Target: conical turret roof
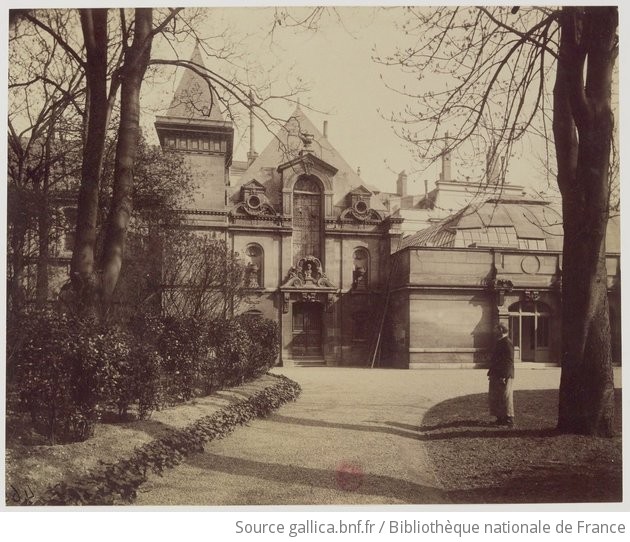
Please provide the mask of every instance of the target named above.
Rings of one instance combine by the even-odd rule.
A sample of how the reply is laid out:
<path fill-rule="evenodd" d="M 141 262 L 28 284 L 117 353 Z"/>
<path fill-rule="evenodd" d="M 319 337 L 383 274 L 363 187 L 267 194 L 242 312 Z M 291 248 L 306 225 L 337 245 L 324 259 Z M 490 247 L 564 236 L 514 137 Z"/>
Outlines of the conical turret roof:
<path fill-rule="evenodd" d="M 191 69 L 185 68 L 168 111 L 166 117 L 190 119 L 225 121 L 220 109 L 218 97 L 215 90 L 210 88 L 208 81 Z M 198 42 L 191 56 L 190 62 L 204 70 L 205 66 Z"/>

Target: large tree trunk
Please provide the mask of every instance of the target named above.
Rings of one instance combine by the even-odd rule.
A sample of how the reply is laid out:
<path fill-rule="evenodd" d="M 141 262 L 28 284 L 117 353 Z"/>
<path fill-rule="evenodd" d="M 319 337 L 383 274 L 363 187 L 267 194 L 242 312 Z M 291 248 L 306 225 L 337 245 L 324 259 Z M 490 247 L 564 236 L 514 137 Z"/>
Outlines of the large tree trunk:
<path fill-rule="evenodd" d="M 82 9 L 80 13 L 82 29 L 86 51 L 86 70 L 88 95 L 86 132 L 78 202 L 75 244 L 71 264 L 71 277 L 78 312 L 90 315 L 97 315 L 99 281 L 95 266 L 95 253 L 97 233 L 98 200 L 107 125 L 107 54 L 108 38 L 106 9 Z"/>
<path fill-rule="evenodd" d="M 558 183 L 562 194 L 564 231 L 562 293 L 562 372 L 560 390 L 558 429 L 564 432 L 608 436 L 612 435 L 614 412 L 610 325 L 609 321 L 607 275 L 605 257 L 605 238 L 608 219 L 609 185 L 608 179 L 613 123 L 611 104 L 611 88 L 616 51 L 617 7 L 564 7 L 561 16 L 561 39 L 554 96 L 554 133 L 558 166 Z"/>
<path fill-rule="evenodd" d="M 137 8 L 135 12 L 135 22 L 133 42 L 126 52 L 122 73 L 120 121 L 116 151 L 112 202 L 107 221 L 107 227 L 103 250 L 102 269 L 102 310 L 106 313 L 109 308 L 120 273 L 125 246 L 126 234 L 132 210 L 133 171 L 139 137 L 140 93 L 143 80 L 150 57 L 152 38 L 152 10 L 148 8 Z"/>

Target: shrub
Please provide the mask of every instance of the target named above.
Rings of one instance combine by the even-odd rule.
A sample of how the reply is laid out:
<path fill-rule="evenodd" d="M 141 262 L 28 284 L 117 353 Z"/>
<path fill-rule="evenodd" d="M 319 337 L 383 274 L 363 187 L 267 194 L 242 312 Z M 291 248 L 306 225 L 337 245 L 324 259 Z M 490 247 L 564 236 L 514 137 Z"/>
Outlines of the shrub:
<path fill-rule="evenodd" d="M 237 317 L 237 321 L 251 339 L 251 349 L 248 355 L 247 374 L 247 378 L 255 378 L 265 373 L 275 364 L 279 351 L 279 344 L 280 340 L 279 327 L 277 323 L 268 319 L 245 314 Z"/>
<path fill-rule="evenodd" d="M 92 435 L 95 423 L 99 417 L 102 398 L 107 393 L 108 381 L 111 377 L 112 367 L 108 365 L 109 358 L 101 359 L 106 346 L 106 339 L 92 321 L 81 321 L 50 311 L 37 311 L 26 316 L 23 321 L 25 338 L 16 351 L 15 384 L 18 390 L 21 402 L 31 414 L 35 429 L 49 438 L 51 443 L 84 440 Z"/>
<path fill-rule="evenodd" d="M 244 381 L 250 353 L 252 349 L 252 340 L 245 330 L 236 319 L 226 320 L 217 319 L 213 323 L 209 341 L 214 348 L 214 379 L 221 387 L 239 384 Z"/>
<path fill-rule="evenodd" d="M 158 341 L 158 348 L 163 360 L 166 399 L 171 402 L 180 402 L 192 398 L 196 393 L 197 387 L 206 379 L 206 375 L 209 370 L 208 359 L 207 324 L 194 318 L 186 318 L 166 317 L 163 321 L 163 329 Z"/>
<path fill-rule="evenodd" d="M 106 394 L 106 399 L 115 405 L 120 418 L 126 418 L 130 408 L 134 403 L 138 402 L 138 418 L 143 419 L 159 406 L 161 393 L 160 385 L 161 369 L 161 356 L 151 344 L 147 344 L 132 335 L 116 329 L 111 329 L 106 332 L 107 346 L 104 350 L 104 357 L 108 356 L 110 360 L 104 359 L 106 366 L 111 367 Z"/>

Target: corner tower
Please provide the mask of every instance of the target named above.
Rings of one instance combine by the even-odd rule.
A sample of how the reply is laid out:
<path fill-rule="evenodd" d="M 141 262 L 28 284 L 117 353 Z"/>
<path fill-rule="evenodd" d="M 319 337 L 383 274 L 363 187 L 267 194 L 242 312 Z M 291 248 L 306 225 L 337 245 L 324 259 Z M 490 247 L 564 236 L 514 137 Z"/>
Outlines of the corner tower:
<path fill-rule="evenodd" d="M 214 89 L 201 75 L 190 69 L 185 70 L 166 115 L 156 117 L 155 127 L 163 150 L 184 154 L 197 188 L 194 198 L 195 210 L 224 209 L 226 188 L 229 181 L 228 174 L 232 161 L 234 129 L 231 122 L 225 121 L 219 107 L 219 99 Z M 198 44 L 195 46 L 190 62 L 204 72 L 205 68 Z"/>

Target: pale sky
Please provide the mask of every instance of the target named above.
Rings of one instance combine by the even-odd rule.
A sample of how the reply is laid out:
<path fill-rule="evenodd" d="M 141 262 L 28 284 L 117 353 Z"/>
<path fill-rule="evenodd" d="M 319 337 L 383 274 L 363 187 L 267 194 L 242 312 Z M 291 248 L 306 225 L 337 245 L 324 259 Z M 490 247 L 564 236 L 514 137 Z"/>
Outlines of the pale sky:
<path fill-rule="evenodd" d="M 414 160 L 411 151 L 392 129 L 391 123 L 382 117 L 401 110 L 403 105 L 399 96 L 385 86 L 381 77 L 395 85 L 400 75 L 395 69 L 382 67 L 373 61 L 373 47 L 380 53 L 392 52 L 395 44 L 401 43 L 401 33 L 394 23 L 403 15 L 398 8 L 361 7 L 337 8 L 321 17 L 317 31 L 280 27 L 276 29 L 272 44 L 269 34 L 274 9 L 250 7 L 231 9 L 212 8 L 210 22 L 205 30 L 210 34 L 227 25 L 251 64 L 270 70 L 279 78 L 277 88 L 279 93 L 284 79 L 302 78 L 310 87 L 310 91 L 301 97 L 302 108 L 320 130 L 324 120 L 328 120 L 328 139 L 354 169 L 360 167 L 362 179 L 384 191 L 394 191 L 397 173 L 405 169 L 409 174 L 410 192 L 424 193 L 424 179 L 428 179 L 430 190 L 439 173 L 439 164 L 420 163 Z M 517 154 L 533 155 L 532 150 L 518 146 L 507 177 L 508 182 L 545 189 L 547 182 L 538 163 L 524 164 Z M 177 74 L 162 85 L 144 88 L 147 102 L 167 108 L 183 70 Z M 235 126 L 235 160 L 245 160 L 249 145 L 248 121 L 244 120 Z M 260 153 L 272 137 L 260 122 L 256 122 L 255 148 Z M 455 155 L 453 159 L 453 173 L 460 172 L 459 177 L 481 175 L 481 170 L 472 170 Z M 288 118 L 295 104 L 278 103 L 274 111 L 279 117 Z M 183 43 L 176 49 L 181 58 L 190 58 L 194 43 Z M 152 133 L 152 112 L 143 119 L 146 134 Z M 173 55 L 168 51 L 158 49 L 155 54 Z"/>
<path fill-rule="evenodd" d="M 256 70 L 269 75 L 276 81 L 272 87 L 274 93 L 282 94 L 285 82 L 302 78 L 311 90 L 301 97 L 302 108 L 320 130 L 324 120 L 328 120 L 329 140 L 355 170 L 359 166 L 365 182 L 386 191 L 394 191 L 397 174 L 403 169 L 409 172 L 410 192 L 423 193 L 425 178 L 431 188 L 439 173 L 439 165 L 415 161 L 411 150 L 395 135 L 390 123 L 382 116 L 401 111 L 403 104 L 399 96 L 387 88 L 380 76 L 394 86 L 402 80 L 396 70 L 378 65 L 373 60 L 373 47 L 380 53 L 391 53 L 396 45 L 401 44 L 403 35 L 394 23 L 401 18 L 400 8 L 362 7 L 331 8 L 320 20 L 316 32 L 300 28 L 277 27 L 272 43 L 269 34 L 274 8 L 249 7 L 229 8 L 210 8 L 209 24 L 202 29 L 202 35 L 212 35 L 225 28 L 241 57 L 237 59 L 238 64 L 250 67 L 252 80 L 265 80 Z M 177 74 L 170 72 L 156 81 L 144 81 L 142 100 L 144 115 L 141 121 L 146 135 L 157 142 L 153 124 L 155 115 L 165 113 L 182 73 L 181 68 Z M 516 144 L 507 175 L 508 182 L 544 190 L 549 186 L 539 158 L 543 153 L 542 148 L 532 148 L 526 143 Z M 247 115 L 235 127 L 235 160 L 245 160 L 249 144 Z M 474 181 L 482 175 L 481 169 L 470 169 L 470 162 L 460 159 L 456 153 L 453 157 L 453 172 L 459 180 L 468 174 Z M 256 150 L 260 153 L 272 137 L 262 124 L 256 122 Z M 283 118 L 288 117 L 296 105 L 278 101 L 274 107 L 274 114 Z M 189 59 L 195 43 L 183 42 L 174 47 L 182 59 Z M 173 57 L 174 51 L 155 43 L 153 57 Z M 108 6 L 131 5 L 128 1 L 110 0 Z M 163 1 L 148 2 L 139 0 L 135 4 L 164 5 Z M 78 7 L 82 4 L 59 1 L 68 7 Z M 8 0 L 10 7 L 19 7 L 18 0 Z"/>

